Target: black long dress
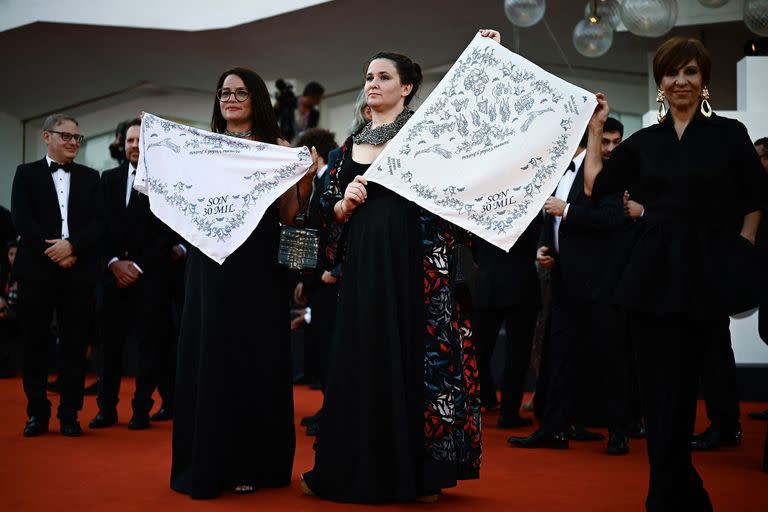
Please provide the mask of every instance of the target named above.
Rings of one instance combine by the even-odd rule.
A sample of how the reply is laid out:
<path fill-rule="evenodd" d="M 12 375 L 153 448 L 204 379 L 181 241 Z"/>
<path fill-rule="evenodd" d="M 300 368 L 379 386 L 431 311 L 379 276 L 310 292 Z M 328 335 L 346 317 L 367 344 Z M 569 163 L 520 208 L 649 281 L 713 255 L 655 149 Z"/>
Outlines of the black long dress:
<path fill-rule="evenodd" d="M 290 483 L 295 444 L 288 308 L 283 298 L 286 294 L 282 271 L 276 263 L 279 232 L 277 207 L 273 204 L 245 243 L 219 265 L 196 249 L 190 250 L 186 275 L 186 295 L 179 338 L 171 479 L 171 488 L 195 498 L 212 498 L 241 484 L 263 487 L 286 486 Z"/>
<path fill-rule="evenodd" d="M 451 290 L 450 272 L 456 228 L 378 184 L 369 183 L 367 200 L 351 217 L 348 223 L 336 328 L 330 359 L 314 469 L 303 476 L 307 484 L 318 496 L 342 502 L 380 502 L 407 501 L 456 485 L 458 479 L 478 478 L 480 462 L 480 418 L 476 360 L 469 325 L 463 322 Z M 349 181 L 369 167 L 352 161 L 349 140 L 339 175 L 333 169 L 326 210 L 330 212 Z"/>

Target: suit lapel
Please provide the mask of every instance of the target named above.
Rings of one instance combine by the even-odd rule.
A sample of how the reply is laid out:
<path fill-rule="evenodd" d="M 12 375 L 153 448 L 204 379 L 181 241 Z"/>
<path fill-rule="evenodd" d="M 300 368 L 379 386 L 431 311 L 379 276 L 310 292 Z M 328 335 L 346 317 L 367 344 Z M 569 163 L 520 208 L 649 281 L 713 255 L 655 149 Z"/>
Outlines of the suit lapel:
<path fill-rule="evenodd" d="M 50 172 L 46 159 L 44 158 L 35 164 L 37 168 L 38 177 L 41 183 L 41 189 L 46 199 L 44 204 L 51 208 L 52 212 L 59 218 L 59 224 L 61 220 L 59 204 L 59 200 L 57 196 L 55 185 Z"/>
<path fill-rule="evenodd" d="M 584 187 L 583 174 L 583 162 L 577 171 L 572 185 L 570 189 L 567 201 L 569 203 L 574 203 L 579 198 L 580 194 Z"/>

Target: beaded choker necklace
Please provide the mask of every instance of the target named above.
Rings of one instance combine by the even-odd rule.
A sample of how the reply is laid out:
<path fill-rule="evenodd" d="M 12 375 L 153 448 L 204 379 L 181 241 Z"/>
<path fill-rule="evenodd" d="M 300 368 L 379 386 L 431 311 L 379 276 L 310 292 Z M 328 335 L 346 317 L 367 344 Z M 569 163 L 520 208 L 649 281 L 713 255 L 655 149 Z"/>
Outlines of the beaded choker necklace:
<path fill-rule="evenodd" d="M 387 142 L 394 137 L 413 114 L 414 112 L 405 108 L 396 118 L 392 123 L 382 125 L 372 129 L 372 122 L 368 122 L 361 131 L 352 136 L 355 144 L 365 143 L 370 144 L 375 146 L 383 144 Z"/>
<path fill-rule="evenodd" d="M 240 132 L 235 132 L 227 130 L 225 130 L 224 134 L 228 136 L 230 136 L 240 138 L 245 138 L 250 137 L 254 134 L 251 130 Z"/>

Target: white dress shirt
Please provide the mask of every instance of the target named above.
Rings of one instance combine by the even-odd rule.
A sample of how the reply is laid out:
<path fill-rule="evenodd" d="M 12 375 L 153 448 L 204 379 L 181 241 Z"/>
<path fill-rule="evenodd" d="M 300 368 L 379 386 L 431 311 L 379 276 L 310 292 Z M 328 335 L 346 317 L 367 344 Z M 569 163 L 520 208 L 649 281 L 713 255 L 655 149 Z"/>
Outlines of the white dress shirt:
<path fill-rule="evenodd" d="M 573 167 L 566 171 L 559 183 L 555 192 L 555 197 L 567 202 L 571 189 L 576 177 L 577 172 L 584 160 L 587 151 L 583 150 L 572 160 Z M 567 216 L 570 204 L 566 203 L 562 217 L 558 216 L 554 216 L 554 239 L 555 251 L 559 252 L 559 228 L 561 223 Z"/>
<path fill-rule="evenodd" d="M 51 173 L 51 176 L 56 190 L 56 194 L 60 210 L 62 222 L 61 229 L 61 239 L 69 239 L 68 214 L 68 205 L 71 177 L 70 173 L 61 168 L 56 171 Z M 46 159 L 49 167 L 53 161 L 47 154 Z"/>

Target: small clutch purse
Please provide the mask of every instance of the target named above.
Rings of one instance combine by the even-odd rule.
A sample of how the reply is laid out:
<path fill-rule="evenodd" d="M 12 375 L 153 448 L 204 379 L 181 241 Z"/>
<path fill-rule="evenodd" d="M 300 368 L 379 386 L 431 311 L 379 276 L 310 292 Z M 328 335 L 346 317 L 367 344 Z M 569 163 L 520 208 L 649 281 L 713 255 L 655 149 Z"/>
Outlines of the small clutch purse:
<path fill-rule="evenodd" d="M 299 211 L 294 220 L 296 226 L 281 226 L 278 253 L 278 264 L 293 270 L 304 271 L 311 271 L 317 267 L 319 248 L 319 235 L 317 230 L 304 227 L 306 219 L 306 213 Z M 301 208 L 300 190 L 297 182 L 297 200 Z"/>

